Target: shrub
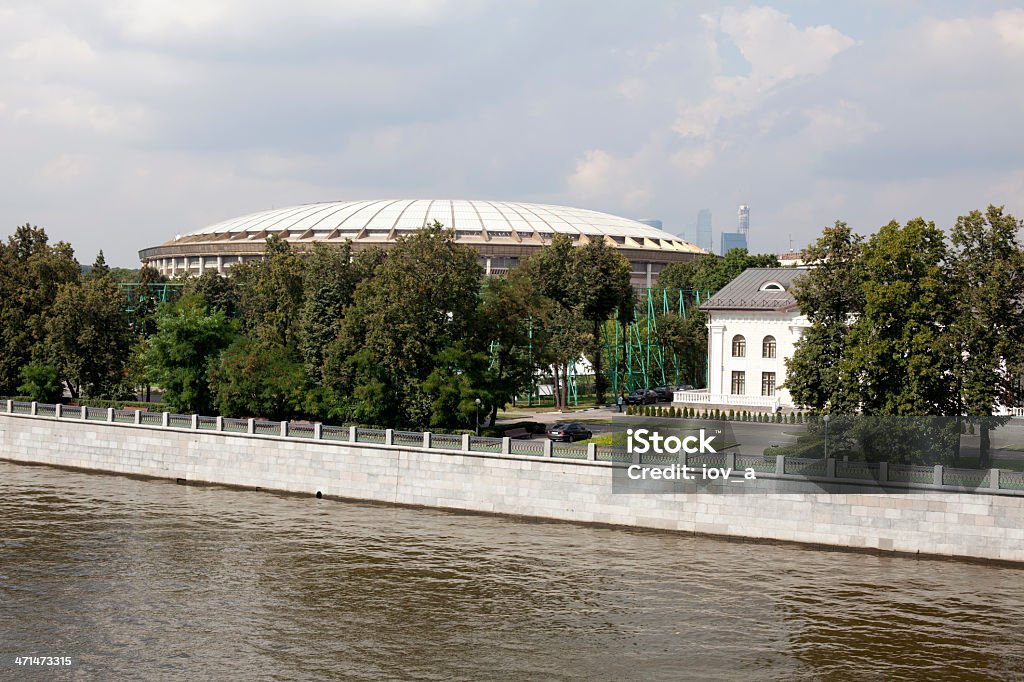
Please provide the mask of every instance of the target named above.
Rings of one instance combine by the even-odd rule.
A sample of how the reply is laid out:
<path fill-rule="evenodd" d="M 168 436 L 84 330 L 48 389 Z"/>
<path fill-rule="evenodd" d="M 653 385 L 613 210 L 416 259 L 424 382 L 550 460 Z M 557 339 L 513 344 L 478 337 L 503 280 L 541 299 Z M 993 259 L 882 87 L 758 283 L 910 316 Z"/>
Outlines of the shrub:
<path fill-rule="evenodd" d="M 31 401 L 47 403 L 57 403 L 63 395 L 63 387 L 57 367 L 51 364 L 38 361 L 33 361 L 21 368 L 20 377 L 24 383 L 18 387 L 18 391 L 30 397 Z"/>

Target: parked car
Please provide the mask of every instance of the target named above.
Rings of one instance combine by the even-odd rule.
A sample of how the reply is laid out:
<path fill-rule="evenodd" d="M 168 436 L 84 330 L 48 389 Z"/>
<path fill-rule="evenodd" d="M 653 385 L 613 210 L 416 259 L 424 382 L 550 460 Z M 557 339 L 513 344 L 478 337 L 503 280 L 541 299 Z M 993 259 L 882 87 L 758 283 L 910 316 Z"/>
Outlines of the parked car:
<path fill-rule="evenodd" d="M 636 405 L 653 404 L 658 401 L 658 394 L 652 390 L 639 389 L 627 395 L 624 402 L 628 405 Z"/>
<path fill-rule="evenodd" d="M 578 440 L 585 440 L 593 437 L 592 432 L 582 424 L 576 423 L 557 423 L 548 428 L 547 433 L 548 438 L 554 441 L 572 442 Z"/>
<path fill-rule="evenodd" d="M 681 391 L 690 391 L 695 390 L 694 386 L 686 384 L 682 385 L 676 386 L 676 390 Z"/>
<path fill-rule="evenodd" d="M 666 385 L 664 386 L 658 386 L 651 390 L 657 395 L 658 402 L 672 402 L 675 388 Z"/>

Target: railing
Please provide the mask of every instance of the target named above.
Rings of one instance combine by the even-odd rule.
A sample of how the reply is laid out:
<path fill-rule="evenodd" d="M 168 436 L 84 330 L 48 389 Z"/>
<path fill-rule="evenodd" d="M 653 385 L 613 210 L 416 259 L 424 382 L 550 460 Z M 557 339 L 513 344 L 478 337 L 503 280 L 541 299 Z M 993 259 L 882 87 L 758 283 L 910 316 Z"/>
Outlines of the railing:
<path fill-rule="evenodd" d="M 777 396 L 767 396 L 720 394 L 713 394 L 703 391 L 675 391 L 673 395 L 673 402 L 677 403 L 692 404 L 725 405 L 778 409 L 781 404 Z"/>
<path fill-rule="evenodd" d="M 429 433 L 302 422 L 279 422 L 128 410 L 43 404 L 0 400 L 0 413 L 46 419 L 104 422 L 150 428 L 182 429 L 259 437 L 295 438 L 333 443 L 357 443 L 386 448 L 394 447 L 438 450 L 450 453 L 471 453 L 475 456 L 506 456 L 587 461 L 605 466 L 626 463 L 657 465 L 685 464 L 692 468 L 731 467 L 738 472 L 747 469 L 772 477 L 820 482 L 871 483 L 886 487 L 1008 494 L 1024 496 L 1024 472 L 993 469 L 984 470 L 947 468 L 941 465 L 931 466 L 731 453 L 697 453 L 680 456 L 649 453 L 639 457 L 618 446 L 576 443 L 553 443 L 548 440 L 526 440 Z"/>

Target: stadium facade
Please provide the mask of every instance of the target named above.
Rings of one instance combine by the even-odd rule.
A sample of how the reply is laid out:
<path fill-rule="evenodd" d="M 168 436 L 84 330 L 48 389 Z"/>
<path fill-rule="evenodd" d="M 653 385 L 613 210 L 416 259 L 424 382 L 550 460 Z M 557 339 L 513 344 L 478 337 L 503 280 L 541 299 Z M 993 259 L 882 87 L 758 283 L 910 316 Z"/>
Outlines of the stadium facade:
<path fill-rule="evenodd" d="M 658 273 L 669 264 L 689 260 L 708 253 L 693 244 L 661 230 L 630 219 L 584 209 L 529 203 L 448 199 L 442 200 L 383 200 L 322 202 L 264 211 L 217 223 L 140 251 L 140 259 L 171 278 L 185 273 L 196 275 L 212 270 L 223 273 L 234 264 L 262 258 L 266 239 L 274 233 L 301 250 L 317 243 L 341 244 L 350 239 L 355 250 L 393 245 L 397 238 L 436 221 L 455 232 L 455 241 L 470 246 L 480 253 L 480 261 L 489 276 L 505 274 L 520 261 L 549 244 L 556 233 L 567 234 L 576 246 L 600 239 L 621 252 L 631 264 L 633 286 L 650 287 L 656 283 Z"/>

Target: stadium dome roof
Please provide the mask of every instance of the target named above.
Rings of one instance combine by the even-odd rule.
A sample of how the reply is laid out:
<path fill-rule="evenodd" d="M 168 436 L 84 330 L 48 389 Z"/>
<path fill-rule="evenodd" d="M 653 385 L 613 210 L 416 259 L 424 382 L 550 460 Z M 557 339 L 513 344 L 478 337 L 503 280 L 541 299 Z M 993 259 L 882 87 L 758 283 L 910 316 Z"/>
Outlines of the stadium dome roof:
<path fill-rule="evenodd" d="M 540 204 L 494 201 L 464 200 L 370 200 L 314 203 L 259 212 L 214 224 L 177 238 L 170 243 L 254 239 L 276 233 L 291 240 L 338 240 L 351 239 L 356 242 L 388 241 L 436 221 L 455 231 L 458 241 L 546 243 L 554 233 L 567 233 L 576 242 L 604 238 L 622 248 L 702 254 L 702 250 L 681 238 L 637 221 L 591 210 Z"/>

